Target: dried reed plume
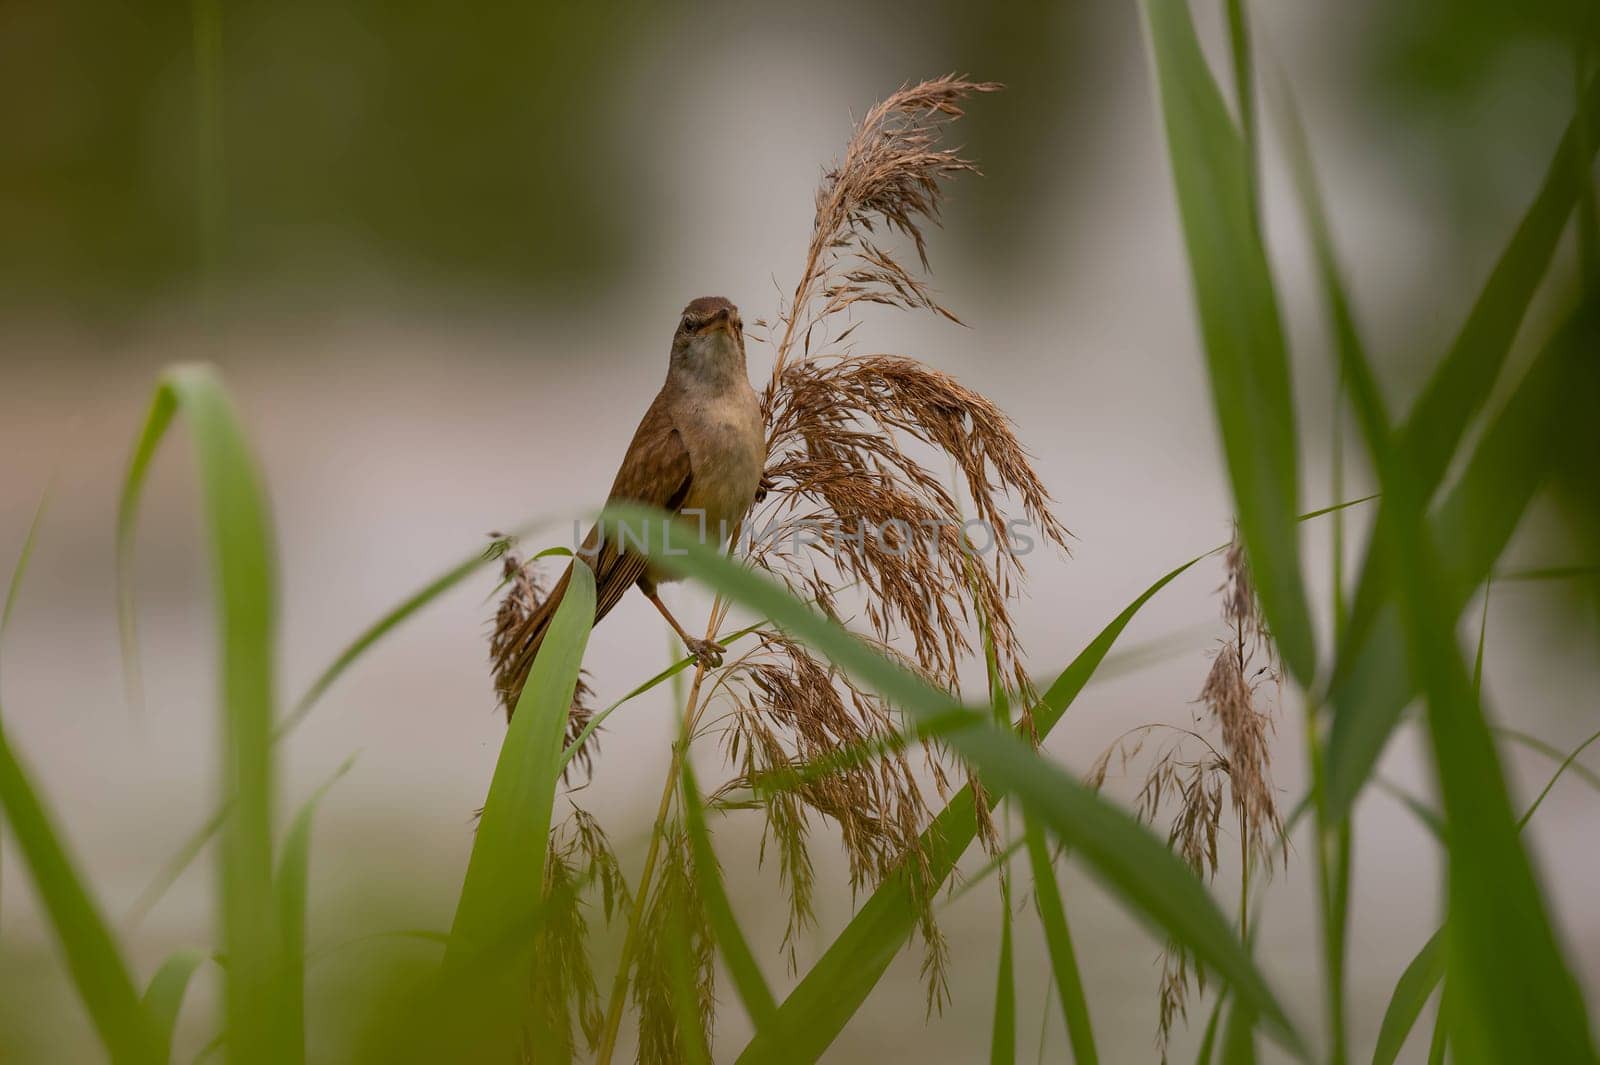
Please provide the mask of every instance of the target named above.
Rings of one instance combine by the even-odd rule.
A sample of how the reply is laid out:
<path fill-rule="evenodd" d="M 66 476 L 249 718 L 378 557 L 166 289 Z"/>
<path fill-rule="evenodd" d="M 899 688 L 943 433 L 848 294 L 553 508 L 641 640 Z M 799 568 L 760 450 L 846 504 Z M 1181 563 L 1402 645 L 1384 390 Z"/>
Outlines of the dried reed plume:
<path fill-rule="evenodd" d="M 1257 710 L 1257 693 L 1264 684 L 1278 685 L 1278 674 L 1273 644 L 1251 584 L 1243 549 L 1236 536 L 1225 555 L 1225 579 L 1221 588 L 1221 612 L 1230 634 L 1219 643 L 1198 700 L 1205 710 L 1189 729 L 1155 722 L 1128 731 L 1111 744 L 1092 767 L 1087 782 L 1096 789 L 1102 787 L 1114 758 L 1123 772 L 1149 748 L 1153 751 L 1134 809 L 1141 820 L 1152 824 L 1171 807 L 1167 843 L 1203 880 L 1213 879 L 1218 869 L 1218 841 L 1223 815 L 1223 785 L 1226 781 L 1241 847 L 1241 925 L 1247 920 L 1246 901 L 1252 869 L 1270 876 L 1279 857 L 1287 861 L 1287 845 L 1272 785 L 1270 739 L 1275 727 L 1271 709 Z M 1158 1046 L 1164 1063 L 1172 1026 L 1186 1018 L 1191 975 L 1198 990 L 1204 992 L 1205 973 L 1181 942 L 1170 940 L 1164 950 L 1158 997 Z"/>
<path fill-rule="evenodd" d="M 490 640 L 490 659 L 495 665 L 496 694 L 509 722 L 521 692 L 520 684 L 512 684 L 508 664 L 515 660 L 511 644 L 524 629 L 524 621 L 548 595 L 535 566 L 524 562 L 514 553 L 512 539 L 500 533 L 492 533 L 488 554 L 502 558 L 502 586 L 505 590 L 493 624 Z M 575 742 L 594 716 L 589 702 L 594 692 L 586 680 L 587 671 L 580 671 L 568 719 L 567 744 Z M 586 777 L 592 772 L 592 753 L 598 747 L 595 730 L 585 741 L 568 764 L 568 774 L 575 763 Z"/>
<path fill-rule="evenodd" d="M 767 495 L 747 521 L 757 532 L 749 558 L 831 617 L 858 616 L 881 649 L 903 648 L 905 663 L 948 691 L 958 689 L 960 664 L 971 657 L 978 620 L 987 623 L 1003 676 L 1026 709 L 1033 695 L 1009 609 L 1023 577 L 1024 543 L 1006 503 L 1015 499 L 1033 534 L 1065 549 L 1067 532 L 1050 512 L 1050 499 L 1003 411 L 950 376 L 902 355 L 853 353 L 844 345 L 857 326 L 849 314 L 858 304 L 932 310 L 955 322 L 923 278 L 910 271 L 878 237 L 886 232 L 909 240 L 923 269 L 928 266 L 924 226 L 938 220 L 945 179 L 977 169 L 955 150 L 937 147 L 944 125 L 961 116 L 964 99 L 999 87 L 950 76 L 904 88 L 870 110 L 818 191 L 813 232 L 795 292 L 766 331 L 775 341 L 775 363 L 762 400 L 768 429 Z M 725 749 L 737 773 L 724 792 L 896 736 L 898 719 L 888 707 L 779 633 L 765 633 L 756 651 L 732 665 L 722 685 L 735 711 L 722 726 Z M 929 814 L 910 761 L 898 746 L 863 765 L 855 761 L 794 788 L 756 788 L 791 906 L 784 944 L 793 966 L 795 935 L 810 921 L 811 871 L 806 847 L 808 812 L 836 823 L 856 890 L 873 887 L 903 862 L 923 863 L 919 834 Z M 919 900 L 930 1009 L 944 1001 L 946 947 L 927 898 Z M 935 751 L 924 759 L 942 797 L 947 785 Z M 969 510 L 948 485 L 952 468 L 965 488 Z M 986 804 L 979 804 L 985 839 L 996 839 Z"/>
<path fill-rule="evenodd" d="M 643 1065 L 677 1065 L 687 1057 L 682 1048 L 689 1034 L 681 1030 L 684 1011 L 674 1002 L 677 995 L 689 996 L 700 1029 L 692 1037 L 701 1048 L 710 1046 L 715 1014 L 715 940 L 705 913 L 693 864 L 692 845 L 680 822 L 666 826 L 664 861 L 656 887 L 644 912 L 632 991 L 639 1018 L 638 1061 Z"/>
<path fill-rule="evenodd" d="M 603 916 L 607 922 L 628 903 L 628 889 L 615 855 L 603 830 L 591 815 L 575 805 L 567 822 L 552 832 L 545 870 L 544 896 L 548 902 L 535 943 L 535 956 L 545 961 L 533 967 L 529 1001 L 533 1020 L 530 1026 L 540 1046 L 524 1053 L 525 1061 L 570 1060 L 576 1045 L 572 1021 L 576 1020 L 590 1049 L 596 1045 L 602 1020 L 597 989 L 589 959 L 588 947 L 589 927 L 583 898 L 590 888 L 598 887 Z M 552 1046 L 563 1051 L 558 1055 L 549 1053 Z"/>
<path fill-rule="evenodd" d="M 888 244 L 909 242 L 923 271 L 928 267 L 924 227 L 937 222 L 946 180 L 976 167 L 939 139 L 969 96 L 999 88 L 950 76 L 903 88 L 868 112 L 818 190 L 814 226 L 797 285 L 761 338 L 774 347 L 774 366 L 762 400 L 770 449 L 762 500 L 746 520 L 748 559 L 833 618 L 863 622 L 861 636 L 952 693 L 982 625 L 992 645 L 1000 682 L 1017 694 L 1025 728 L 1033 696 L 1011 612 L 1035 538 L 1065 550 L 1068 533 L 1050 512 L 1051 501 L 1003 411 L 953 378 L 903 355 L 854 353 L 847 345 L 858 304 L 929 310 L 955 322 L 922 275 L 906 268 Z M 799 934 L 811 921 L 815 878 L 809 846 L 816 816 L 836 825 L 856 891 L 873 888 L 898 867 L 926 868 L 919 835 L 930 819 L 923 791 L 892 708 L 780 632 L 759 631 L 753 649 L 711 673 L 697 668 L 674 762 L 694 740 L 715 732 L 734 776 L 712 794 L 713 805 L 757 807 L 765 820 L 761 859 L 771 846 L 790 911 L 783 947 L 792 969 Z M 690 978 L 708 1031 L 713 998 L 710 939 L 669 790 L 652 836 L 600 1056 L 608 1061 L 623 987 L 631 974 L 643 1061 L 675 1060 L 680 1037 L 667 949 L 673 941 L 688 950 Z M 947 949 L 934 921 L 931 889 L 919 902 L 930 1010 L 944 1002 Z M 504 637 L 539 599 L 540 590 L 508 556 L 508 591 L 491 651 L 501 661 Z M 948 791 L 939 750 L 923 750 L 928 774 L 942 797 Z M 991 846 L 997 836 L 982 800 L 979 825 Z M 719 600 L 708 631 L 718 631 L 728 607 Z M 510 707 L 517 694 L 502 683 L 501 699 Z"/>

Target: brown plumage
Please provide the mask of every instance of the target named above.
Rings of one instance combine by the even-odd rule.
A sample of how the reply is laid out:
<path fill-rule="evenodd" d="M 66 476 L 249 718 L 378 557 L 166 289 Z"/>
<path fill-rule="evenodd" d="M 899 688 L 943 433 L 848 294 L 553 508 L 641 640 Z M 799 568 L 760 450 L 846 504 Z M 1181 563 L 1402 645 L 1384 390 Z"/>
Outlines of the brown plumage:
<path fill-rule="evenodd" d="M 700 297 L 686 306 L 673 339 L 667 379 L 637 428 L 610 490 L 608 502 L 628 502 L 686 514 L 711 537 L 722 543 L 753 503 L 765 464 L 766 446 L 759 398 L 747 379 L 742 326 L 736 306 L 722 297 Z M 624 549 L 617 536 L 605 537 L 597 526 L 587 534 L 578 553 L 594 572 L 596 583 L 596 623 L 608 614 L 631 587 L 638 585 L 682 638 L 688 650 L 708 662 L 719 662 L 724 647 L 689 635 L 660 601 L 655 585 L 671 578 L 649 567 L 645 555 Z M 509 719 L 549 625 L 570 583 L 570 565 L 550 594 L 533 609 L 500 617 L 491 646 L 497 689 Z"/>

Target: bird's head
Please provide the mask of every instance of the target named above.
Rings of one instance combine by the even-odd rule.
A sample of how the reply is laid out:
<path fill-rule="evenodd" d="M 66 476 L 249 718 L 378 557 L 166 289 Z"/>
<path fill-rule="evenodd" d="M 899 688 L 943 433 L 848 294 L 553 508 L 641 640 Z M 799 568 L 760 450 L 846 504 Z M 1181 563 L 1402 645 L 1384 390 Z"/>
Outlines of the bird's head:
<path fill-rule="evenodd" d="M 671 358 L 673 371 L 710 381 L 726 380 L 734 376 L 745 378 L 746 370 L 742 322 L 736 307 L 724 297 L 700 297 L 690 302 L 684 309 L 673 339 Z"/>

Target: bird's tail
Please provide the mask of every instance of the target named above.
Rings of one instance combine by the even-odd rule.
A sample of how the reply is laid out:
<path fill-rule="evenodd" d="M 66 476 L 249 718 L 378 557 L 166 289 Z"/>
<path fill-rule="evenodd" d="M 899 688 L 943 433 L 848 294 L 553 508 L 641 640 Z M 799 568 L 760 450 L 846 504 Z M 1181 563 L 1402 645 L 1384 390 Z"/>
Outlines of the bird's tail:
<path fill-rule="evenodd" d="M 521 566 L 512 561 L 506 566 L 509 588 L 497 614 L 490 648 L 496 692 L 509 722 L 549 626 L 569 586 L 571 571 L 570 565 L 550 592 L 544 596 Z"/>

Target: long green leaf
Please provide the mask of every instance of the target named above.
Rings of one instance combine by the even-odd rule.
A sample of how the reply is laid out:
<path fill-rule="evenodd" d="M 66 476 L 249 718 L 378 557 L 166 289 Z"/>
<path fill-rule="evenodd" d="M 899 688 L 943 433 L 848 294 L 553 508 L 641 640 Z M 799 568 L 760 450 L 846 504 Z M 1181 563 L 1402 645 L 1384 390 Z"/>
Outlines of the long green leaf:
<path fill-rule="evenodd" d="M 1211 1065 L 1224 1007 L 1227 1001 L 1226 990 L 1219 993 L 1211 1011 L 1196 1057 L 1196 1065 Z"/>
<path fill-rule="evenodd" d="M 1553 758 L 1563 769 L 1570 768 L 1586 784 L 1600 792 L 1600 775 L 1575 759 L 1589 746 L 1590 740 L 1585 740 L 1570 752 L 1565 752 L 1554 744 L 1548 744 L 1538 737 L 1512 729 L 1494 729 L 1495 736 L 1501 736 L 1549 758 Z M 1547 788 L 1554 784 L 1560 774 L 1559 768 L 1556 777 L 1551 777 Z M 1528 820 L 1532 810 L 1522 818 Z"/>
<path fill-rule="evenodd" d="M 757 1030 L 772 1029 L 777 1023 L 777 1004 L 736 920 L 722 880 L 721 872 L 706 825 L 703 806 L 689 759 L 682 759 L 681 789 L 686 824 L 691 840 L 697 882 L 707 917 L 739 996 Z"/>
<path fill-rule="evenodd" d="M 498 558 L 494 551 L 484 550 L 468 556 L 418 589 L 359 633 L 323 670 L 295 703 L 277 730 L 277 738 L 281 739 L 296 728 L 311 711 L 329 688 L 364 654 L 380 640 L 424 608 Z"/>
<path fill-rule="evenodd" d="M 5 736 L 4 713 L 0 711 L 0 811 L 8 818 L 65 958 L 78 993 L 113 1062 L 164 1063 L 157 1034 L 141 1006 L 119 946 L 99 912 L 51 820 L 44 803 Z M 50 495 L 48 488 L 40 499 L 8 583 L 4 608 L 0 615 L 0 638 L 4 635 L 21 588 Z"/>
<path fill-rule="evenodd" d="M 519 1044 L 528 965 L 538 963 L 532 950 L 545 916 L 571 901 L 563 895 L 546 899 L 545 872 L 554 799 L 559 783 L 562 740 L 594 616 L 595 590 L 592 570 L 574 565 L 567 591 L 528 677 L 502 744 L 474 842 L 440 972 L 391 1023 L 370 1052 L 373 1060 L 420 1063 L 447 1060 L 499 1060 Z"/>
<path fill-rule="evenodd" d="M 158 1061 L 170 1062 L 172 1043 L 180 1010 L 193 974 L 208 956 L 206 952 L 194 949 L 176 951 L 166 959 L 153 976 L 142 998 L 142 1006 L 158 1039 Z"/>
<path fill-rule="evenodd" d="M 1202 961 L 1228 981 L 1239 995 L 1258 1003 L 1267 1029 L 1294 1053 L 1303 1053 L 1304 1043 L 1202 883 L 1148 828 L 1039 755 L 1013 733 L 990 726 L 953 732 L 947 742 L 973 767 L 996 795 L 1012 794 L 1080 857 L 1094 874 L 1138 916 L 1163 933 L 1182 938 Z M 807 643 L 918 721 L 941 716 L 951 708 L 951 698 L 879 654 L 835 622 L 819 614 L 771 581 L 701 545 L 673 522 L 637 507 L 608 508 L 603 520 L 627 522 L 629 528 L 650 530 L 649 553 L 662 565 L 700 579 L 731 600 L 769 618 L 794 637 Z M 808 1054 L 820 1053 L 834 1033 L 795 1025 L 785 1028 Z"/>
<path fill-rule="evenodd" d="M 573 565 L 568 588 L 523 689 L 499 755 L 469 861 L 444 960 L 444 980 L 464 983 L 481 957 L 507 949 L 521 931 L 532 926 L 541 910 L 552 809 L 560 775 L 562 743 L 584 652 L 594 620 L 595 592 L 593 574 L 586 565 Z M 515 1012 L 515 998 L 509 997 L 484 1012 L 506 1025 Z M 497 981 L 491 994 L 515 996 L 515 986 L 503 980 Z M 509 1026 L 501 1035 L 515 1036 Z"/>
<path fill-rule="evenodd" d="M 1500 372 L 1536 290 L 1547 269 L 1580 187 L 1581 159 L 1592 156 L 1600 137 L 1600 80 L 1591 81 L 1580 116 L 1570 123 L 1536 196 L 1496 264 L 1448 353 L 1438 365 L 1398 436 L 1397 446 L 1411 458 L 1418 494 L 1425 506 L 1444 476 L 1474 414 L 1483 407 Z M 1389 595 L 1389 582 L 1381 555 L 1370 549 L 1359 571 L 1357 589 L 1335 664 L 1333 691 L 1368 683 L 1372 664 L 1373 647 L 1394 649 L 1393 621 L 1384 623 L 1382 612 Z M 1352 761 L 1346 771 L 1357 779 L 1337 781 L 1333 809 L 1341 818 L 1353 796 L 1348 790 L 1364 782 L 1399 714 L 1389 699 L 1378 699 L 1372 722 L 1362 722 L 1359 731 L 1343 740 L 1355 749 L 1338 759 Z M 1517 522 L 1526 493 L 1516 492 L 1480 518 L 1498 518 L 1485 528 Z M 1545 472 L 1540 465 L 1518 480 L 1536 485 Z M 1448 552 L 1451 529 L 1435 533 L 1441 552 Z"/>
<path fill-rule="evenodd" d="M 1444 973 L 1445 930 L 1441 927 L 1427 942 L 1402 973 L 1397 982 L 1384 1015 L 1372 1061 L 1374 1065 L 1393 1065 L 1428 998 Z"/>
<path fill-rule="evenodd" d="M 1255 1065 L 1257 1059 L 1254 1039 L 1255 1017 L 1253 1011 L 1240 1000 L 1235 999 L 1230 1002 L 1221 1048 L 1223 1065 Z"/>
<path fill-rule="evenodd" d="M 1452 624 L 1464 609 L 1474 587 L 1488 575 L 1562 446 L 1562 427 L 1600 402 L 1600 376 L 1588 355 L 1590 337 L 1576 320 L 1560 330 L 1539 354 L 1521 382 L 1486 429 L 1466 467 L 1429 524 L 1445 577 L 1443 613 Z M 1326 752 L 1328 816 L 1335 823 L 1345 818 L 1417 688 L 1407 664 L 1399 606 L 1392 602 L 1379 606 L 1377 618 L 1359 649 L 1340 650 L 1351 661 L 1331 691 L 1335 712 Z M 1359 639 L 1353 624 L 1348 639 Z"/>
<path fill-rule="evenodd" d="M 60 947 L 78 994 L 113 1062 L 152 1065 L 161 1061 L 155 1036 L 139 1003 L 139 997 L 119 947 L 68 854 L 37 790 L 8 742 L 0 714 L 0 803 Z"/>
<path fill-rule="evenodd" d="M 283 1021 L 285 1046 L 289 1061 L 305 1061 L 304 990 L 306 947 L 306 918 L 312 821 L 318 805 L 325 794 L 355 764 L 353 757 L 344 762 L 327 781 L 318 788 L 300 808 L 285 835 L 275 880 L 279 929 L 283 940 L 286 1011 Z"/>
<path fill-rule="evenodd" d="M 226 1017 L 235 1061 L 269 1063 L 283 1060 L 284 991 L 272 891 L 273 685 L 276 610 L 274 562 L 266 502 L 257 468 L 227 394 L 215 372 L 206 366 L 182 366 L 164 373 L 128 469 L 118 514 L 119 584 L 123 630 L 133 662 L 133 602 L 130 567 L 139 502 L 150 463 L 174 416 L 183 414 L 197 454 L 202 504 L 210 541 L 221 652 L 222 784 L 224 793 L 236 796 L 232 813 L 223 827 L 220 900 L 227 968 Z"/>
<path fill-rule="evenodd" d="M 1315 643 L 1302 578 L 1296 515 L 1298 496 L 1298 449 L 1287 354 L 1269 266 L 1254 218 L 1250 156 L 1200 50 L 1186 0 L 1144 0 L 1171 162 L 1209 370 L 1209 378 L 1243 537 L 1260 599 L 1285 665 L 1306 686 L 1315 675 Z"/>
<path fill-rule="evenodd" d="M 1388 1065 L 1394 1060 L 1416 1020 L 1424 1003 L 1444 974 L 1443 947 L 1444 928 L 1440 927 L 1408 965 L 1397 984 L 1386 1011 L 1373 1061 L 1375 1065 Z M 1546 797 L 1582 751 L 1600 739 L 1598 732 L 1592 734 L 1566 754 L 1534 737 L 1513 733 L 1509 735 L 1562 760 L 1560 764 L 1518 821 L 1518 831 L 1526 827 Z M 1444 842 L 1445 828 L 1437 815 L 1410 796 L 1400 793 L 1399 797 L 1429 830 Z"/>
<path fill-rule="evenodd" d="M 1433 377 L 1400 436 L 1400 449 L 1411 458 L 1419 496 L 1425 503 L 1442 476 L 1469 419 L 1487 397 L 1559 235 L 1577 187 L 1572 175 L 1584 133 L 1574 121 L 1535 201 L 1496 268 L 1449 354 Z M 1382 608 L 1382 554 L 1368 553 L 1350 622 L 1345 628 L 1336 670 L 1335 701 L 1340 707 L 1329 749 L 1329 815 L 1341 823 L 1411 694 L 1399 662 L 1398 615 Z M 1544 467 L 1542 462 L 1512 460 L 1502 431 L 1494 449 L 1480 447 L 1481 460 L 1446 506 L 1435 536 L 1444 554 L 1458 563 L 1450 568 L 1463 597 L 1483 577 L 1513 528 Z M 1292 167 L 1316 256 L 1343 366 L 1365 358 L 1341 278 L 1303 129 L 1286 86 L 1282 92 Z M 1538 415 L 1523 424 L 1536 433 L 1543 428 Z M 1541 378 L 1530 374 L 1530 387 Z"/>
<path fill-rule="evenodd" d="M 1046 839 L 1037 819 L 1026 817 L 1025 830 L 1035 889 L 1035 900 L 1045 936 L 1062 1013 L 1076 1065 L 1096 1065 L 1098 1058 L 1080 972 Z"/>
<path fill-rule="evenodd" d="M 38 534 L 48 507 L 54 485 L 53 479 L 40 496 L 9 579 L 3 607 L 0 611 L 0 649 L 3 649 L 3 639 L 11 621 L 25 575 L 37 542 Z"/>
<path fill-rule="evenodd" d="M 1359 355 L 1346 352 L 1343 367 L 1366 443 L 1379 475 L 1385 498 L 1379 512 L 1378 546 L 1396 580 L 1404 647 L 1410 674 L 1420 682 L 1449 836 L 1447 963 L 1451 990 L 1461 1008 L 1452 1010 L 1452 1043 L 1462 1061 L 1592 1061 L 1594 1056 L 1584 1003 L 1551 927 L 1535 875 L 1520 841 L 1491 733 L 1452 633 L 1462 602 L 1462 581 L 1449 556 L 1435 549 L 1411 454 L 1395 444 L 1371 368 Z M 1590 318 L 1580 313 L 1566 332 L 1586 351 L 1595 350 Z"/>

